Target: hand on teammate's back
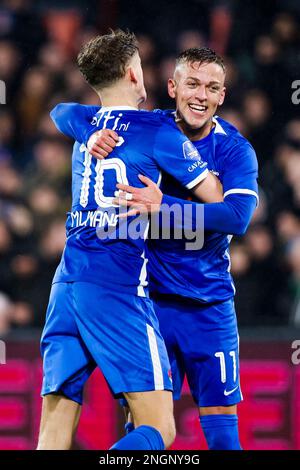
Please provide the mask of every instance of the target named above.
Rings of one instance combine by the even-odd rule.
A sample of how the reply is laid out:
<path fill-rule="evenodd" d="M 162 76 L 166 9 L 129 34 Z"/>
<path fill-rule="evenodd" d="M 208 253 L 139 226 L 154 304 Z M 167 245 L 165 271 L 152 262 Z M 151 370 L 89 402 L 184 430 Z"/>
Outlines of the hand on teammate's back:
<path fill-rule="evenodd" d="M 128 212 L 119 215 L 120 218 L 137 215 L 137 214 L 154 213 L 159 212 L 163 194 L 158 185 L 149 178 L 143 175 L 139 175 L 139 178 L 145 186 L 141 188 L 131 186 L 118 183 L 117 186 L 118 190 L 115 194 L 116 196 L 113 202 L 118 205 L 129 208 Z"/>
<path fill-rule="evenodd" d="M 88 141 L 87 146 L 90 154 L 96 158 L 101 160 L 107 157 L 113 150 L 117 144 L 119 140 L 118 134 L 110 129 L 103 129 L 97 131 L 91 135 Z"/>

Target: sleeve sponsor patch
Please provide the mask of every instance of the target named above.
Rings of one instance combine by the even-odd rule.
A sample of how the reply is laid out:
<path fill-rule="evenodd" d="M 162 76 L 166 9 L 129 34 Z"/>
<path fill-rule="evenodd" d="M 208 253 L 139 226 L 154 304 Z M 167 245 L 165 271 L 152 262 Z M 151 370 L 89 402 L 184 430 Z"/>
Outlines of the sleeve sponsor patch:
<path fill-rule="evenodd" d="M 183 145 L 183 154 L 185 159 L 194 160 L 201 160 L 201 157 L 198 151 L 193 144 L 189 141 L 185 141 L 182 145 Z"/>

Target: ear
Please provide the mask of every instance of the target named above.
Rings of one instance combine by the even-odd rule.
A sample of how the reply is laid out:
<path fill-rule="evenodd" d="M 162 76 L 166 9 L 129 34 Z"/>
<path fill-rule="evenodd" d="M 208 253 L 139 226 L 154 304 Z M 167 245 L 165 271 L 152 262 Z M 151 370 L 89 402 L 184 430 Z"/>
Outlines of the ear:
<path fill-rule="evenodd" d="M 128 67 L 127 72 L 125 73 L 127 73 L 130 80 L 132 82 L 136 84 L 137 82 L 137 78 L 135 73 L 132 67 Z"/>
<path fill-rule="evenodd" d="M 223 89 L 221 93 L 220 94 L 220 98 L 218 104 L 220 107 L 223 103 L 225 98 L 226 91 L 226 89 L 224 86 Z"/>
<path fill-rule="evenodd" d="M 168 79 L 168 93 L 170 97 L 174 99 L 176 95 L 175 96 L 176 86 L 176 82 L 172 79 Z"/>

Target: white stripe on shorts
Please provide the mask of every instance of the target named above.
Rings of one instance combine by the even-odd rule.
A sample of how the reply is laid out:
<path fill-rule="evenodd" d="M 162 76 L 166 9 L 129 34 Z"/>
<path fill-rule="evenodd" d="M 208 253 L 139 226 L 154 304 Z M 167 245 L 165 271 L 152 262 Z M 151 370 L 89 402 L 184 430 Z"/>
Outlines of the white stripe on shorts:
<path fill-rule="evenodd" d="M 148 323 L 147 325 L 147 331 L 149 343 L 152 362 L 154 375 L 154 386 L 155 390 L 164 390 L 164 384 L 162 368 L 160 360 L 158 348 L 154 330 Z"/>

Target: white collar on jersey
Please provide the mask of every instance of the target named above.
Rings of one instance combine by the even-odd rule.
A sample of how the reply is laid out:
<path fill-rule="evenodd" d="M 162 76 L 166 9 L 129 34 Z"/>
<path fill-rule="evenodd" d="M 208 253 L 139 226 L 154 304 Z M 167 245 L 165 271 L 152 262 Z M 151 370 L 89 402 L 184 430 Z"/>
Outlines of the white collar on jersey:
<path fill-rule="evenodd" d="M 104 106 L 100 108 L 100 109 L 97 113 L 108 111 L 121 110 L 133 110 L 138 111 L 138 108 L 137 108 L 130 106 L 114 106 L 104 107 Z"/>
<path fill-rule="evenodd" d="M 212 119 L 213 123 L 214 121 L 215 127 L 214 132 L 217 133 L 228 135 L 227 134 L 226 132 L 218 121 L 217 118 L 219 116 L 214 116 Z"/>

